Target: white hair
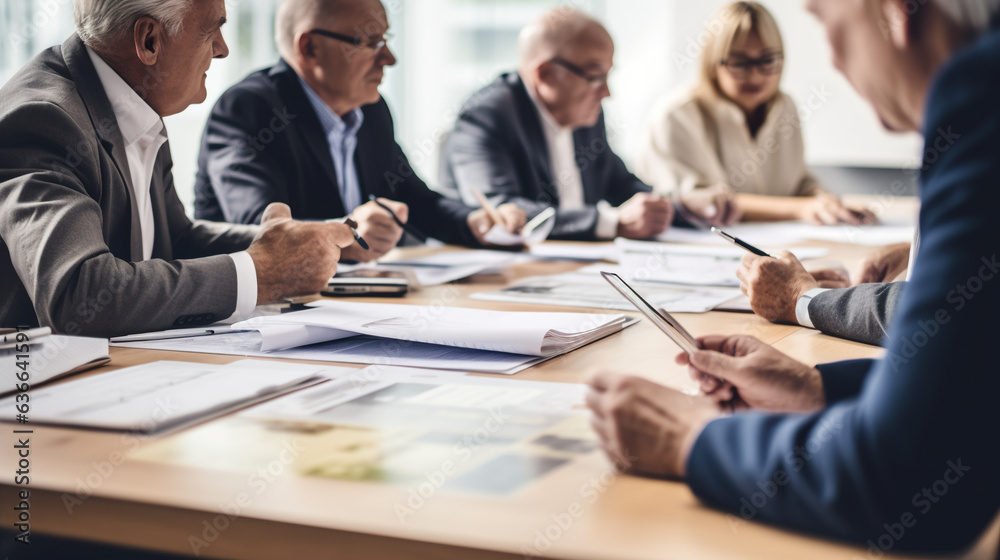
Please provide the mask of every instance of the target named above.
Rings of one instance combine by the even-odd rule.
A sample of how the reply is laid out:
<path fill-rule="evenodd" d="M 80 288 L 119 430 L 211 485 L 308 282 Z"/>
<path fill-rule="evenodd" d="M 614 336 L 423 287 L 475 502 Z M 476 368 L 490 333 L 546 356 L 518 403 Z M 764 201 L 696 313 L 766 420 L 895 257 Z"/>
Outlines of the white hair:
<path fill-rule="evenodd" d="M 985 33 L 989 28 L 991 23 L 1000 11 L 1000 0 L 936 0 L 938 7 L 948 15 L 953 21 L 978 33 Z"/>
<path fill-rule="evenodd" d="M 177 35 L 183 27 L 183 19 L 192 5 L 192 0 L 74 0 L 74 15 L 78 34 L 85 44 L 91 47 L 108 45 L 117 39 L 131 34 L 136 22 L 143 17 L 150 17 L 160 23 L 171 37 Z"/>

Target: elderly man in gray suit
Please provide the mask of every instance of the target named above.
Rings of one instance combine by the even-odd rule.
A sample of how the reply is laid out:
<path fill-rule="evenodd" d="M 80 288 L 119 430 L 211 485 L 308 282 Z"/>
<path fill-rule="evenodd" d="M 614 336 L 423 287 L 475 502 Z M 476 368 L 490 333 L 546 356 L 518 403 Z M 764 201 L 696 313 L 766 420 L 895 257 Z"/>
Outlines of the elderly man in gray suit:
<path fill-rule="evenodd" d="M 748 295 L 753 310 L 768 321 L 795 324 L 816 329 L 826 334 L 872 345 L 882 345 L 907 285 L 908 271 L 912 269 L 911 254 L 915 254 L 909 242 L 879 248 L 867 256 L 860 264 L 854 286 L 840 271 L 827 269 L 808 272 L 792 253 L 783 253 L 779 258 L 762 260 L 745 257 L 738 274 L 743 292 Z"/>
<path fill-rule="evenodd" d="M 33 59 L 0 90 L 0 325 L 21 326 L 47 325 L 62 333 L 103 336 L 205 324 L 248 313 L 258 304 L 318 292 L 335 271 L 341 249 L 355 242 L 346 225 L 294 222 L 286 205 L 273 205 L 266 210 L 261 227 L 235 226 L 189 220 L 174 189 L 169 144 L 162 119 L 206 98 L 205 79 L 212 60 L 229 54 L 220 30 L 226 19 L 225 0 L 74 0 L 77 34 Z"/>

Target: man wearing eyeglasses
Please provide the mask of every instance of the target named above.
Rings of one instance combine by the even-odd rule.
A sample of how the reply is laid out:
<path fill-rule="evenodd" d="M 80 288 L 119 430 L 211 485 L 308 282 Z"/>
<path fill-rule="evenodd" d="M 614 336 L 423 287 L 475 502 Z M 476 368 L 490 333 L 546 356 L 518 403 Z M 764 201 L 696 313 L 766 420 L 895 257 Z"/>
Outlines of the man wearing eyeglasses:
<path fill-rule="evenodd" d="M 443 187 L 459 191 L 465 201 L 472 203 L 477 188 L 495 203 L 515 203 L 533 217 L 548 207 L 557 208 L 557 223 L 549 238 L 587 241 L 625 237 L 639 239 L 655 237 L 668 229 L 674 214 L 670 200 L 651 193 L 651 188 L 637 179 L 610 148 L 602 110 L 602 100 L 610 96 L 607 79 L 613 63 L 614 45 L 611 37 L 600 23 L 576 10 L 561 7 L 548 12 L 521 32 L 519 43 L 520 65 L 517 73 L 505 74 L 469 99 L 446 143 L 441 181 Z"/>
<path fill-rule="evenodd" d="M 393 117 L 378 90 L 386 68 L 397 61 L 387 45 L 389 21 L 379 0 L 340 0 L 334 1 L 284 0 L 276 17 L 276 41 L 283 60 L 273 67 L 253 74 L 224 94 L 213 109 L 203 138 L 196 189 L 196 215 L 237 223 L 257 223 L 269 202 L 286 202 L 298 220 L 325 220 L 348 216 L 358 223 L 358 230 L 371 249 L 356 244 L 342 251 L 344 260 L 371 261 L 395 247 L 406 229 L 418 242 L 429 236 L 453 244 L 478 245 L 494 223 L 487 211 L 473 209 L 431 191 L 415 173 L 394 137 Z M 498 208 L 506 229 L 517 232 L 525 222 L 524 212 L 512 204 Z"/>

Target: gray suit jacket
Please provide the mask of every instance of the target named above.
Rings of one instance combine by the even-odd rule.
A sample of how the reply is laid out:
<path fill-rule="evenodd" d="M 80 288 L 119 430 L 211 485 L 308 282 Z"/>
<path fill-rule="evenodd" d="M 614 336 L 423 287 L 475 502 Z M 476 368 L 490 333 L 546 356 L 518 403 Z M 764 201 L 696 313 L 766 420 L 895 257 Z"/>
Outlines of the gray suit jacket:
<path fill-rule="evenodd" d="M 122 138 L 113 110 L 82 41 L 75 36 L 35 57 L 0 90 L 0 326 L 50 326 L 58 332 L 102 337 L 181 326 L 195 326 L 227 318 L 236 310 L 237 282 L 235 266 L 227 253 L 246 250 L 258 228 L 189 221 L 174 189 L 169 144 L 165 144 L 156 160 L 150 192 L 156 228 L 152 260 L 142 261 L 140 225 Z"/>
<path fill-rule="evenodd" d="M 827 334 L 872 345 L 882 346 L 897 308 L 907 284 L 906 282 L 864 284 L 851 288 L 830 290 L 817 295 L 809 302 L 809 316 L 817 329 Z"/>

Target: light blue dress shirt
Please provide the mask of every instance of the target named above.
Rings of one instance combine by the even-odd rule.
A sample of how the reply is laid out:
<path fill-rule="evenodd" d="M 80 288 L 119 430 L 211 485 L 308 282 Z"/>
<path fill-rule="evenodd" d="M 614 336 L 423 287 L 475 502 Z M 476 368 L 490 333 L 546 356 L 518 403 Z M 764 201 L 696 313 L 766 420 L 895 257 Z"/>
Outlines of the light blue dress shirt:
<path fill-rule="evenodd" d="M 333 161 L 339 190 L 344 207 L 347 214 L 362 204 L 362 195 L 354 159 L 357 142 L 357 133 L 363 123 L 364 117 L 360 108 L 355 108 L 341 117 L 331 110 L 305 81 L 299 76 L 300 82 L 319 119 L 322 128 L 325 134 Z"/>

